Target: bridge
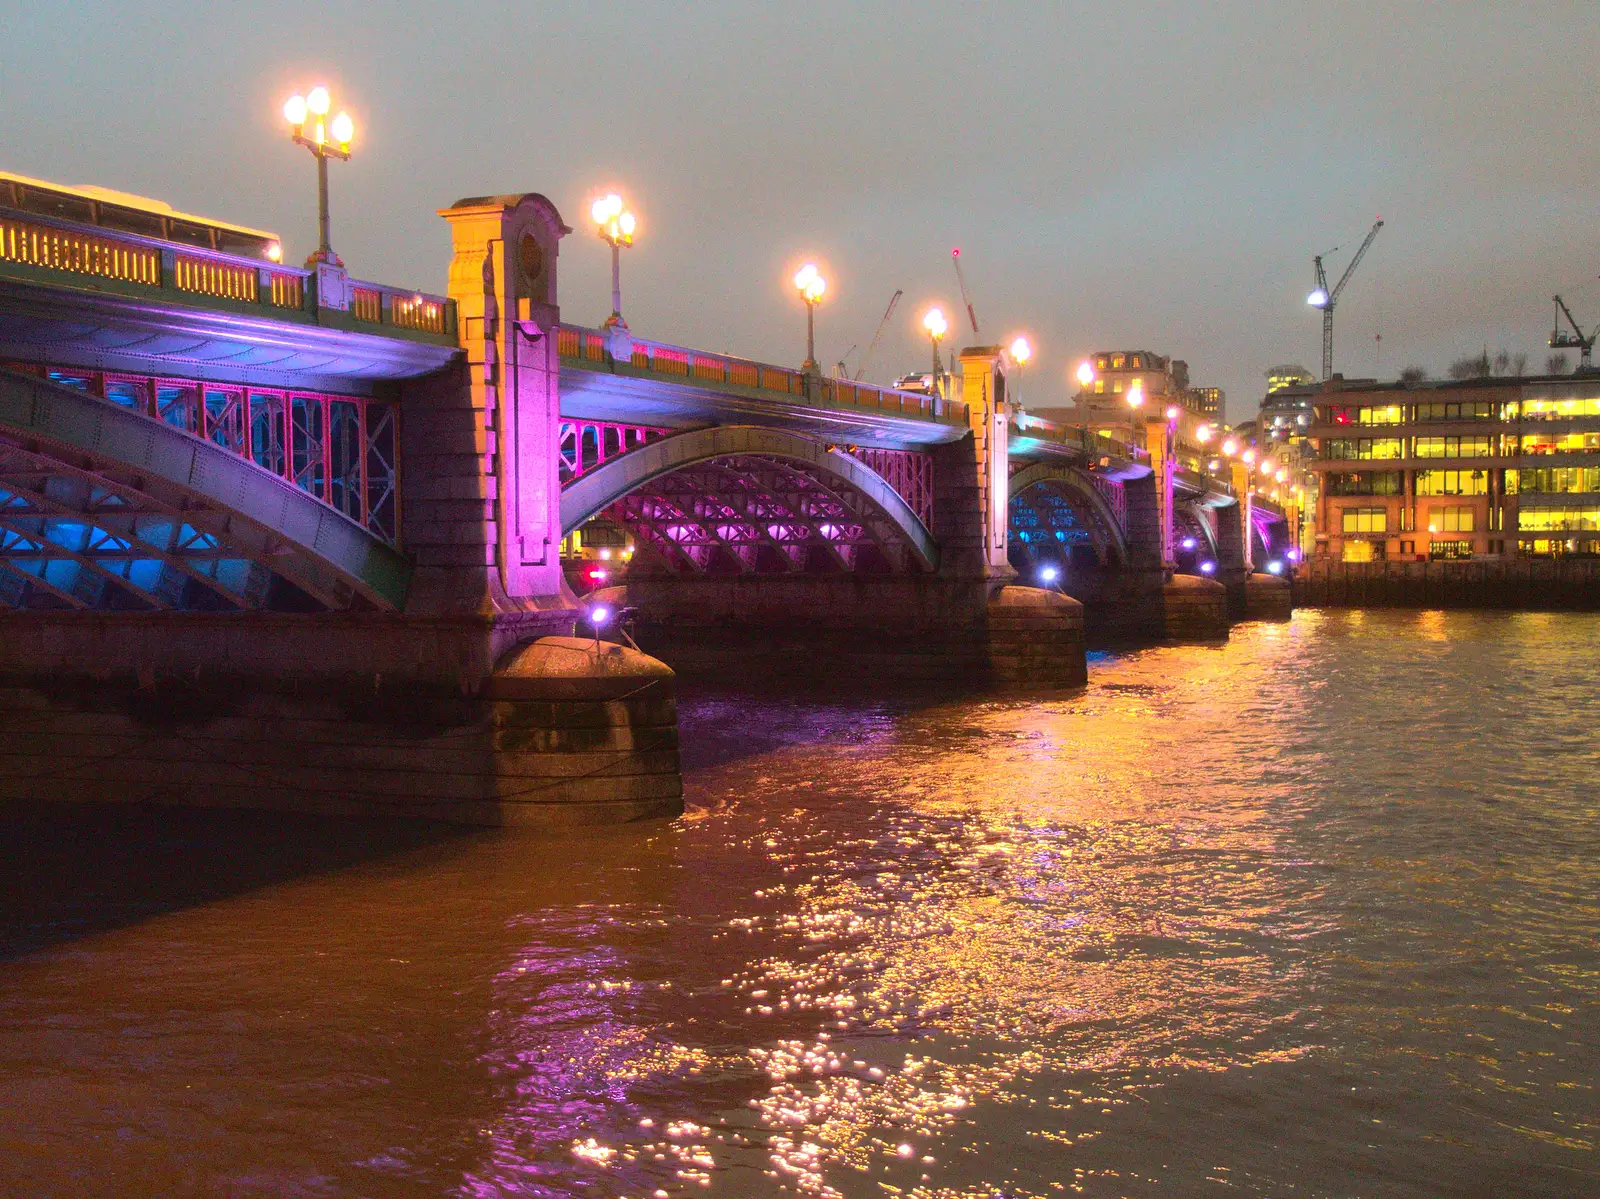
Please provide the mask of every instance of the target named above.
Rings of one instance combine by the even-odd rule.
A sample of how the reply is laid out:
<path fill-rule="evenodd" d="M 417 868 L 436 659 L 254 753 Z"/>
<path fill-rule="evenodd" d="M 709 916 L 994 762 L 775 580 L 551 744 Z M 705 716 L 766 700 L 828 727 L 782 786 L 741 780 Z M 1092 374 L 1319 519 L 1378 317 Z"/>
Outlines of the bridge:
<path fill-rule="evenodd" d="M 1081 681 L 1084 613 L 1110 630 L 1148 636 L 1225 636 L 1228 616 L 1285 609 L 1287 585 L 1251 569 L 1288 546 L 1284 510 L 1258 495 L 1241 463 L 1216 472 L 1180 459 L 1175 422 L 1157 413 L 1136 443 L 1037 420 L 1006 401 L 1011 363 L 998 347 L 968 347 L 949 397 L 893 390 L 562 322 L 556 297 L 562 217 L 541 195 L 474 197 L 442 210 L 454 243 L 447 296 L 364 282 L 325 262 L 297 270 L 268 259 L 116 228 L 40 185 L 11 181 L 0 194 L 0 586 L 1 670 L 36 698 L 46 677 L 124 679 L 120 715 L 85 725 L 136 742 L 150 722 L 202 719 L 205 685 L 255 697 L 247 723 L 314 681 L 370 712 L 387 687 L 423 694 L 439 737 L 473 726 L 503 749 L 505 703 L 549 704 L 550 689 L 595 703 L 633 694 L 622 681 L 574 683 L 535 643 L 571 634 L 588 607 L 625 602 L 663 637 L 703 641 L 747 634 L 810 638 L 825 652 L 916 645 L 953 669 L 1026 684 Z M 498 821 L 512 808 L 553 812 L 578 792 L 548 750 L 520 749 L 518 778 L 556 779 L 507 797 L 503 770 L 469 771 L 458 795 L 416 794 L 420 765 L 356 785 L 341 755 L 271 752 L 237 728 L 217 744 L 256 763 L 237 777 L 195 766 L 196 787 L 290 796 L 314 785 L 343 804 Z M 560 551 L 596 521 L 623 531 L 637 550 L 623 583 L 587 601 L 573 592 Z M 605 810 L 623 817 L 670 806 L 670 785 L 649 772 L 602 778 Z M 36 738 L 16 748 L 35 793 L 50 774 Z M 147 790 L 162 774 L 147 762 L 128 785 Z M 612 750 L 630 761 L 638 747 L 614 729 Z M 539 745 L 563 740 L 550 714 Z M 465 695 L 480 707 L 451 715 Z"/>

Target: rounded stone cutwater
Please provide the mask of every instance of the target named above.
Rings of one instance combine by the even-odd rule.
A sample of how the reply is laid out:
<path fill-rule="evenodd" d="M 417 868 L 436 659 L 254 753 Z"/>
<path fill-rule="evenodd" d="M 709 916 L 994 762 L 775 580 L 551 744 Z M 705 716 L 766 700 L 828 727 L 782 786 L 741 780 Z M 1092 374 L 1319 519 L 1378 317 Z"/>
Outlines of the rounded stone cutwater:
<path fill-rule="evenodd" d="M 503 824 L 558 827 L 677 816 L 682 809 L 674 672 L 663 663 L 628 646 L 582 637 L 546 637 L 512 650 L 500 661 L 485 689 L 492 732 L 494 798 Z"/>
<path fill-rule="evenodd" d="M 1256 572 L 1249 575 L 1245 581 L 1245 618 L 1252 620 L 1287 620 L 1291 618 L 1293 609 L 1293 588 L 1289 579 L 1270 573 Z"/>
<path fill-rule="evenodd" d="M 1229 627 L 1227 604 L 1227 591 L 1223 584 L 1211 579 L 1179 574 L 1167 579 L 1162 588 L 1162 636 L 1168 640 L 1191 641 L 1227 640 Z"/>
<path fill-rule="evenodd" d="M 1003 686 L 1051 689 L 1084 686 L 1087 682 L 1083 604 L 1057 591 L 1018 585 L 1004 585 L 991 594 L 987 606 L 989 671 L 992 681 Z"/>

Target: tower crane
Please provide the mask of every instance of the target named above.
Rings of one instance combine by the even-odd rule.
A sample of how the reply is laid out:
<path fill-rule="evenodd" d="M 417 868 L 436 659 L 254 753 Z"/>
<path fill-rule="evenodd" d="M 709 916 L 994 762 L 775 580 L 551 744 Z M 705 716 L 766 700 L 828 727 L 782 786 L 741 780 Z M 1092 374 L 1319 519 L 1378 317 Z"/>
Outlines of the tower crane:
<path fill-rule="evenodd" d="M 952 248 L 952 257 L 964 306 L 965 306 L 974 335 L 978 334 L 979 326 L 974 307 L 970 301 L 960 262 L 960 248 Z"/>
<path fill-rule="evenodd" d="M 888 304 L 878 327 L 869 345 L 858 362 L 858 366 L 853 377 L 853 381 L 859 381 L 862 377 L 866 367 L 897 304 L 903 294 L 903 289 L 897 289 Z"/>
<path fill-rule="evenodd" d="M 1556 312 L 1554 326 L 1548 344 L 1550 348 L 1578 348 L 1580 353 L 1579 373 L 1591 369 L 1591 352 L 1600 331 L 1600 327 L 1586 335 L 1582 328 L 1574 318 L 1560 295 L 1553 296 Z M 1569 333 L 1560 328 L 1560 321 L 1563 314 L 1573 330 Z"/>
<path fill-rule="evenodd" d="M 1307 303 L 1323 311 L 1323 348 L 1322 377 L 1325 381 L 1332 375 L 1333 343 L 1333 312 L 1339 297 L 1356 268 L 1384 225 L 1384 221 L 1379 217 L 1368 233 L 1335 286 L 1329 290 L 1323 264 L 1324 255 L 1314 256 L 1315 289 L 1307 296 Z M 1330 255 L 1338 251 L 1336 247 L 1326 253 Z"/>

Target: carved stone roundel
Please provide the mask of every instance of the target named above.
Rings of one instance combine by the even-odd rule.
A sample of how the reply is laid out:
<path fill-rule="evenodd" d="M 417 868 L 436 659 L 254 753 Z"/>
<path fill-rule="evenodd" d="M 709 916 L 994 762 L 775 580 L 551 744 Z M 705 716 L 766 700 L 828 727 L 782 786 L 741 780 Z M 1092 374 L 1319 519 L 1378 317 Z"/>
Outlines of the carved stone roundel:
<path fill-rule="evenodd" d="M 519 256 L 521 268 L 527 281 L 531 283 L 537 280 L 542 272 L 544 263 L 544 255 L 536 238 L 530 233 L 525 233 L 521 239 L 519 247 Z"/>

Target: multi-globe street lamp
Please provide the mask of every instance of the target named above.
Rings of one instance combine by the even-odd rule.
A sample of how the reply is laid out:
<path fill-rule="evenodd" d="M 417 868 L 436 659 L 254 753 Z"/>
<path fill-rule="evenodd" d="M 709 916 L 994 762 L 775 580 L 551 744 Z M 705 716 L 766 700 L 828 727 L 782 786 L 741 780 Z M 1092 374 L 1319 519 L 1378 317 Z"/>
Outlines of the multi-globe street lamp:
<path fill-rule="evenodd" d="M 354 133 L 354 122 L 348 113 L 342 110 L 329 121 L 331 98 L 327 87 L 318 84 L 303 96 L 297 93 L 286 100 L 282 111 L 291 129 L 291 141 L 307 148 L 316 159 L 318 176 L 319 247 L 307 262 L 343 266 L 342 262 L 331 248 L 327 162 L 330 157 L 346 161 L 351 157 L 350 148 Z"/>
<path fill-rule="evenodd" d="M 1022 371 L 1033 355 L 1033 348 L 1025 335 L 1019 335 L 1010 342 L 1009 351 L 1011 359 L 1018 368 L 1018 375 L 1017 384 L 1011 397 L 1013 403 L 1020 403 L 1021 381 Z"/>
<path fill-rule="evenodd" d="M 637 222 L 634 214 L 626 210 L 623 199 L 615 193 L 610 193 L 592 202 L 591 215 L 599 237 L 610 245 L 612 261 L 612 312 L 604 323 L 603 328 L 627 330 L 627 325 L 621 314 L 620 277 L 620 249 L 632 245 Z"/>
<path fill-rule="evenodd" d="M 1130 447 L 1137 449 L 1138 438 L 1137 433 L 1137 426 L 1138 412 L 1144 401 L 1144 394 L 1142 380 L 1135 379 L 1124 396 L 1130 410 Z"/>
<path fill-rule="evenodd" d="M 816 375 L 821 373 L 814 352 L 814 310 L 826 290 L 826 281 L 815 264 L 806 262 L 793 277 L 793 282 L 807 308 L 807 356 L 802 368 L 803 374 Z"/>
<path fill-rule="evenodd" d="M 933 306 L 924 315 L 922 323 L 930 338 L 932 354 L 934 387 L 938 395 L 943 398 L 942 368 L 939 351 L 939 342 L 947 332 L 948 322 L 941 309 Z"/>

